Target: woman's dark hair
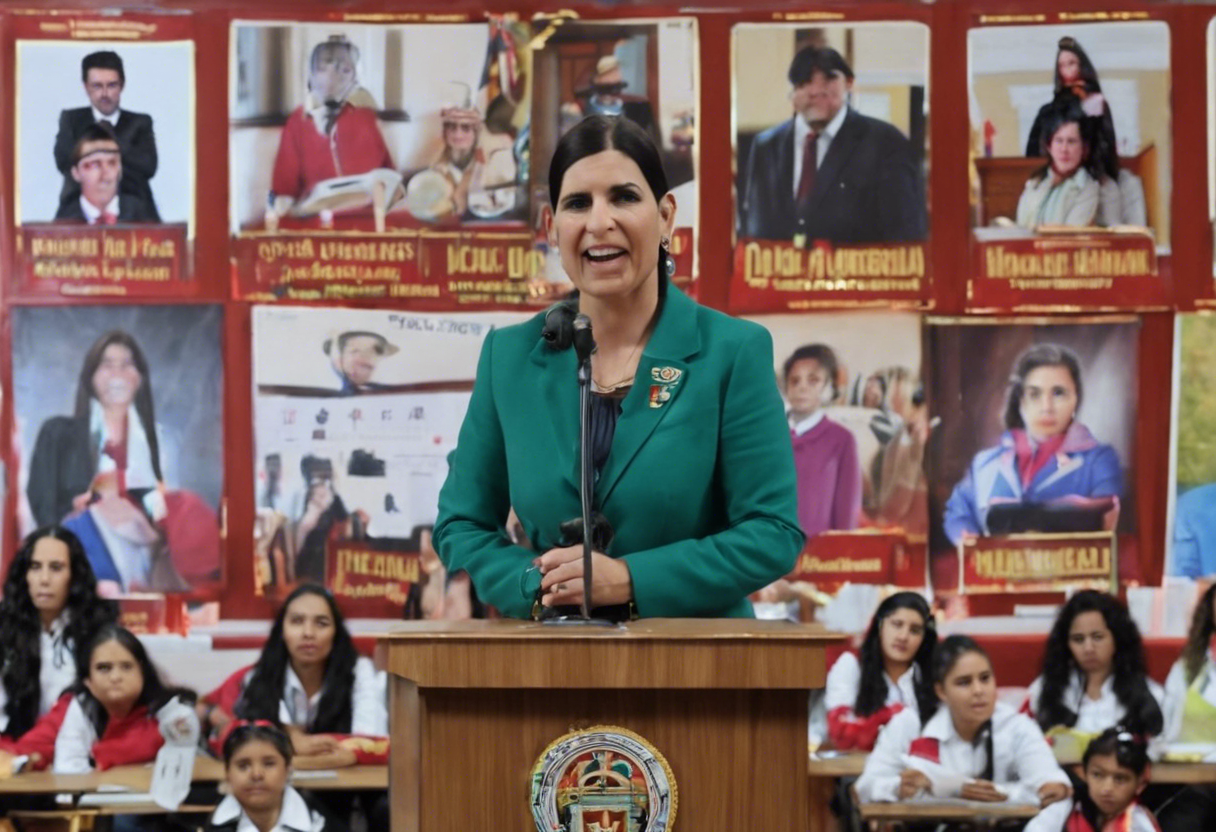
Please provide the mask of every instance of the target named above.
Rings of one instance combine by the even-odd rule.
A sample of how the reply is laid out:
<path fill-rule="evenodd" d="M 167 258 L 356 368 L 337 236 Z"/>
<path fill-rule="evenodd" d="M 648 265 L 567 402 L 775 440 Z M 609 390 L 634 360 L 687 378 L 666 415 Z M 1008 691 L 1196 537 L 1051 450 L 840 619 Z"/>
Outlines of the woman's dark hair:
<path fill-rule="evenodd" d="M 77 667 L 77 680 L 74 691 L 86 716 L 94 726 L 98 736 L 104 734 L 108 719 L 108 712 L 87 688 L 85 681 L 89 678 L 93 654 L 97 648 L 111 641 L 117 642 L 132 655 L 139 667 L 143 678 L 143 688 L 134 705 L 147 707 L 149 714 L 153 714 L 175 696 L 179 696 L 188 704 L 193 704 L 196 698 L 194 692 L 184 688 L 166 686 L 139 639 L 128 630 L 116 624 L 108 624 L 98 631 L 80 654 L 80 660 Z"/>
<path fill-rule="evenodd" d="M 984 657 L 991 667 L 991 660 L 987 652 L 970 637 L 956 634 L 949 636 L 938 643 L 933 655 L 933 685 L 944 684 L 950 672 L 961 657 L 970 653 L 976 653 Z M 986 765 L 979 778 L 991 781 L 994 777 L 994 756 L 992 724 L 990 719 L 981 727 L 973 741 L 978 742 L 982 736 L 986 752 Z M 922 725 L 928 720 L 922 712 Z"/>
<path fill-rule="evenodd" d="M 568 169 L 582 159 L 609 150 L 617 150 L 633 160 L 641 171 L 656 201 L 668 193 L 669 188 L 660 153 L 651 136 L 635 122 L 623 116 L 592 115 L 585 118 L 563 135 L 556 145 L 549 169 L 549 196 L 551 207 L 556 210 L 564 177 Z M 663 268 L 664 260 L 670 253 L 660 244 L 657 254 L 658 290 L 660 301 L 665 300 L 668 281 Z M 572 292 L 569 299 L 577 298 L 576 292 Z"/>
<path fill-rule="evenodd" d="M 87 424 L 90 416 L 90 400 L 96 397 L 93 388 L 93 377 L 101 362 L 106 348 L 115 344 L 125 347 L 131 352 L 133 362 L 141 377 L 140 385 L 135 395 L 134 404 L 148 442 L 153 471 L 158 481 L 163 480 L 159 456 L 159 449 L 155 426 L 150 374 L 146 358 L 133 336 L 122 330 L 112 330 L 99 338 L 90 348 L 85 357 L 79 378 L 75 401 L 75 417 Z"/>
<path fill-rule="evenodd" d="M 838 390 L 838 384 L 839 362 L 833 349 L 825 344 L 816 343 L 798 347 L 784 363 L 782 376 L 783 381 L 787 380 L 794 365 L 800 360 L 815 360 L 824 370 L 832 387 L 832 396 L 835 400 Z"/>
<path fill-rule="evenodd" d="M 1090 760 L 1096 756 L 1114 756 L 1118 766 L 1133 772 L 1137 778 L 1143 776 L 1148 767 L 1149 761 L 1146 740 L 1141 736 L 1136 734 L 1127 727 L 1121 725 L 1109 728 L 1089 743 L 1082 757 L 1082 769 L 1087 771 Z M 1088 821 L 1092 829 L 1100 829 L 1102 813 L 1092 799 L 1086 786 L 1083 782 L 1078 785 L 1076 800 L 1079 805 L 1082 816 Z"/>
<path fill-rule="evenodd" d="M 1126 712 L 1122 723 L 1137 734 L 1159 735 L 1163 728 L 1163 714 L 1146 681 L 1147 674 L 1142 637 L 1127 609 L 1118 599 L 1106 593 L 1089 589 L 1075 593 L 1062 608 L 1049 635 L 1043 659 L 1042 688 L 1036 710 L 1037 721 L 1044 731 L 1058 725 L 1073 727 L 1079 715 L 1073 709 L 1078 703 L 1065 703 L 1065 694 L 1074 675 L 1082 673 L 1069 646 L 1070 630 L 1077 616 L 1087 612 L 1100 613 L 1116 645 L 1112 661 L 1113 691 Z"/>
<path fill-rule="evenodd" d="M 1186 643 L 1181 656 L 1184 666 L 1186 682 L 1189 686 L 1199 674 L 1206 660 L 1210 643 L 1216 627 L 1213 611 L 1213 601 L 1216 596 L 1216 584 L 1212 584 L 1201 597 L 1194 609 Z"/>
<path fill-rule="evenodd" d="M 259 719 L 257 722 L 241 722 L 233 727 L 224 740 L 222 748 L 222 758 L 226 768 L 230 765 L 232 757 L 246 744 L 256 741 L 264 741 L 273 745 L 283 758 L 289 767 L 293 761 L 293 747 L 289 736 L 277 723 Z"/>
<path fill-rule="evenodd" d="M 609 150 L 617 150 L 632 159 L 640 169 L 656 201 L 662 198 L 669 190 L 659 151 L 650 135 L 641 127 L 626 117 L 592 115 L 585 118 L 563 135 L 556 145 L 549 169 L 549 196 L 552 209 L 557 207 L 563 180 L 568 169 L 582 159 Z"/>
<path fill-rule="evenodd" d="M 18 738 L 31 728 L 38 718 L 41 698 L 40 680 L 41 662 L 40 634 L 42 629 L 41 616 L 31 600 L 27 577 L 36 544 L 44 538 L 53 538 L 65 544 L 68 551 L 70 576 L 66 607 L 68 620 L 56 644 L 55 660 L 79 667 L 79 655 L 94 633 L 117 620 L 118 610 L 114 602 L 99 598 L 96 592 L 96 578 L 80 540 L 70 531 L 58 526 L 47 526 L 36 530 L 25 538 L 9 566 L 0 603 L 0 644 L 4 645 L 5 655 L 0 670 L 0 679 L 7 695 L 5 710 L 8 716 L 7 735 Z"/>
<path fill-rule="evenodd" d="M 1004 420 L 1007 428 L 1012 429 L 1025 427 L 1020 411 L 1026 377 L 1035 369 L 1046 366 L 1063 366 L 1068 370 L 1075 385 L 1078 411 L 1081 406 L 1083 391 L 1080 364 L 1076 355 L 1068 348 L 1055 344 L 1037 344 L 1026 349 L 1016 360 L 1013 373 L 1009 381 L 1007 392 Z"/>
<path fill-rule="evenodd" d="M 1066 51 L 1073 53 L 1078 59 L 1081 80 L 1087 92 L 1102 92 L 1096 70 L 1088 55 L 1075 39 L 1070 36 L 1066 36 L 1059 39 L 1054 71 L 1054 92 L 1059 93 L 1069 87 L 1064 82 L 1059 71 L 1059 53 Z"/>
<path fill-rule="evenodd" d="M 303 584 L 290 593 L 277 614 L 261 655 L 235 708 L 236 716 L 249 720 L 260 719 L 277 720 L 284 691 L 286 674 L 290 658 L 283 636 L 284 621 L 289 608 L 296 599 L 306 595 L 315 595 L 326 601 L 334 627 L 332 650 L 327 658 L 321 695 L 315 719 L 306 729 L 315 733 L 350 733 L 352 717 L 351 696 L 354 684 L 354 670 L 358 655 L 344 619 L 331 594 L 318 584 Z"/>
<path fill-rule="evenodd" d="M 885 619 L 899 610 L 908 609 L 920 615 L 924 628 L 922 642 L 912 661 L 918 710 L 921 714 L 934 712 L 938 705 L 931 677 L 931 662 L 937 639 L 934 620 L 928 604 L 922 596 L 914 591 L 897 592 L 886 599 L 878 606 L 860 647 L 860 681 L 854 711 L 859 716 L 870 716 L 885 706 L 889 688 L 884 673 L 884 660 L 881 643 L 881 625 Z"/>
<path fill-rule="evenodd" d="M 1124 724 L 1108 728 L 1089 743 L 1083 755 L 1082 764 L 1085 768 L 1092 757 L 1102 755 L 1114 756 L 1119 766 L 1130 770 L 1138 776 L 1143 775 L 1149 764 L 1148 747 L 1145 737 L 1129 726 Z"/>

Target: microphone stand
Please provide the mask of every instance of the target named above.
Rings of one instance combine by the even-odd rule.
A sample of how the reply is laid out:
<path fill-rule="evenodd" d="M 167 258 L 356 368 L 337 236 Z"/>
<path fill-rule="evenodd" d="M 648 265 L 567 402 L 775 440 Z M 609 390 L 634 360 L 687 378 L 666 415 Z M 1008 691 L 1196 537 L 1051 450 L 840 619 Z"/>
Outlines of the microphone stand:
<path fill-rule="evenodd" d="M 592 618 L 590 602 L 592 591 L 593 548 L 592 533 L 592 499 L 594 480 L 590 431 L 591 389 L 592 369 L 591 356 L 595 349 L 590 320 L 585 314 L 578 314 L 573 321 L 573 344 L 577 358 L 577 379 L 579 387 L 579 407 L 580 493 L 583 553 L 583 596 L 579 616 L 562 616 L 546 620 L 547 624 L 614 627 L 614 623 L 605 619 Z"/>

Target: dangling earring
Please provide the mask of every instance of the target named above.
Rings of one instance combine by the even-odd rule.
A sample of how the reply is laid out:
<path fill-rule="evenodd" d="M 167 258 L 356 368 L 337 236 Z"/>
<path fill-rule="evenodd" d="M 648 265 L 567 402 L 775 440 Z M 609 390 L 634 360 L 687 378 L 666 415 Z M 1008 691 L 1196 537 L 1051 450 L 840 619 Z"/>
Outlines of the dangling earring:
<path fill-rule="evenodd" d="M 663 237 L 660 244 L 661 248 L 662 265 L 665 276 L 669 279 L 675 276 L 676 266 L 674 259 L 670 253 L 670 241 L 668 237 Z"/>

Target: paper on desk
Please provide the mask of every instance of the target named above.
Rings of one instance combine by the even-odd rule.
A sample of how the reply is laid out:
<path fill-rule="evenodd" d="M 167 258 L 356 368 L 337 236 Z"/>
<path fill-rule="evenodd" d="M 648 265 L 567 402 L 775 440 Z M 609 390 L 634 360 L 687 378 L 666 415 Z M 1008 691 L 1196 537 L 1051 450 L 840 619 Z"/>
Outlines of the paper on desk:
<path fill-rule="evenodd" d="M 947 769 L 939 764 L 920 757 L 904 754 L 901 759 L 907 767 L 921 772 L 927 776 L 931 783 L 932 798 L 947 798 L 958 797 L 964 785 L 974 779 L 960 775 Z"/>
<path fill-rule="evenodd" d="M 1216 762 L 1216 744 L 1201 742 L 1188 743 L 1174 742 L 1166 745 L 1161 760 L 1168 762 Z"/>
<path fill-rule="evenodd" d="M 156 713 L 165 743 L 157 754 L 150 791 L 153 801 L 159 806 L 168 810 L 176 810 L 188 795 L 193 773 L 194 763 L 200 732 L 199 720 L 194 708 L 174 697 Z"/>

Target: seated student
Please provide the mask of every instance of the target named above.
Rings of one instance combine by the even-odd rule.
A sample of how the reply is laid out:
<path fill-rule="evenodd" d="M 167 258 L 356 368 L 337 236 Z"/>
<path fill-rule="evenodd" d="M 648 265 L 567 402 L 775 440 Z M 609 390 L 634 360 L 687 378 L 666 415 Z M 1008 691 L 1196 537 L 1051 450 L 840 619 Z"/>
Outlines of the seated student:
<path fill-rule="evenodd" d="M 1142 638 L 1126 607 L 1116 598 L 1104 592 L 1085 590 L 1076 593 L 1062 608 L 1046 643 L 1042 674 L 1031 684 L 1026 709 L 1049 737 L 1072 734 L 1079 742 L 1078 755 L 1091 738 L 1115 725 L 1121 725 L 1141 736 L 1160 736 L 1164 722 L 1160 703 L 1165 695 L 1161 687 L 1147 676 Z"/>
<path fill-rule="evenodd" d="M 370 659 L 359 656 L 341 613 L 329 592 L 320 586 L 305 583 L 290 594 L 277 615 L 259 659 L 253 667 L 236 671 L 223 685 L 204 698 L 207 727 L 221 729 L 233 718 L 274 720 L 284 725 L 293 741 L 297 765 L 305 758 L 318 755 L 328 758 L 323 766 L 350 765 L 359 762 L 386 763 L 388 726 L 386 676 L 376 671 Z M 341 742 L 352 734 L 381 742 Z"/>
<path fill-rule="evenodd" d="M 851 652 L 844 653 L 833 665 L 826 681 L 827 735 L 836 749 L 869 751 L 873 748 L 880 729 L 901 710 L 910 709 L 931 714 L 938 706 L 931 679 L 931 660 L 937 641 L 932 614 L 925 599 L 916 592 L 899 592 L 885 599 L 876 610 L 860 649 L 860 659 Z"/>
<path fill-rule="evenodd" d="M 271 722 L 260 720 L 253 722 L 237 720 L 231 723 L 221 747 L 229 793 L 214 810 L 207 828 L 209 832 L 345 832 L 344 827 L 308 804 L 303 796 L 289 785 L 293 753 L 292 742 L 283 730 Z"/>
<path fill-rule="evenodd" d="M 52 710 L 63 693 L 76 682 L 77 664 L 76 648 L 83 645 L 103 626 L 117 621 L 117 607 L 113 602 L 99 598 L 96 591 L 97 581 L 79 539 L 71 532 L 55 525 L 38 529 L 26 537 L 9 566 L 0 603 L 0 641 L 6 653 L 0 672 L 0 749 L 23 755 L 35 749 L 20 747 L 20 742 L 41 716 Z M 49 742 L 53 748 L 54 731 Z"/>
<path fill-rule="evenodd" d="M 910 708 L 901 712 L 884 728 L 855 788 L 861 802 L 891 802 L 909 800 L 924 793 L 936 798 L 957 798 L 987 802 L 1029 803 L 1045 806 L 1071 796 L 1068 776 L 1060 769 L 1039 727 L 1027 716 L 996 700 L 996 679 L 988 655 L 969 636 L 953 635 L 939 643 L 933 657 L 933 681 L 941 705 L 927 721 Z M 935 792 L 931 775 L 967 778 L 961 786 L 946 793 Z M 905 758 L 918 760 L 916 766 L 905 762 Z"/>
<path fill-rule="evenodd" d="M 1089 743 L 1083 757 L 1083 784 L 1072 801 L 1059 801 L 1046 808 L 1028 823 L 1023 832 L 1161 832 L 1152 813 L 1136 801 L 1148 783 L 1149 760 L 1146 741 L 1121 725 L 1107 729 Z"/>
<path fill-rule="evenodd" d="M 90 225 L 110 225 L 120 222 L 155 222 L 156 216 L 138 195 L 119 192 L 122 175 L 121 147 L 113 131 L 107 124 L 97 123 L 85 129 L 73 148 L 70 175 L 81 185 L 80 199 L 62 204 L 56 214 L 55 220 L 84 222 Z"/>
<path fill-rule="evenodd" d="M 82 656 L 78 683 L 73 689 L 55 742 L 53 768 L 56 773 L 82 773 L 121 765 L 152 762 L 163 744 L 165 731 L 187 732 L 187 726 L 181 725 L 197 719 L 193 710 L 194 694 L 183 689 L 166 687 L 141 642 L 129 631 L 116 625 L 108 625 L 97 633 Z"/>
<path fill-rule="evenodd" d="M 222 686 L 207 697 L 208 709 L 203 713 L 211 727 L 221 728 L 232 718 L 274 720 L 284 725 L 292 741 L 297 767 L 318 769 L 361 764 L 386 764 L 388 751 L 387 681 L 385 674 L 376 671 L 368 658 L 359 657 L 341 613 L 329 592 L 319 585 L 305 584 L 290 593 L 274 622 L 259 660 L 251 669 L 238 670 Z M 383 792 L 363 792 L 358 795 L 368 814 L 369 829 L 388 829 L 387 795 Z M 318 797 L 335 816 L 347 818 L 356 796 L 350 793 L 328 792 Z"/>
<path fill-rule="evenodd" d="M 1212 584 L 1201 597 L 1196 606 L 1182 655 L 1172 668 L 1166 679 L 1164 706 L 1166 742 L 1209 745 L 1216 750 L 1216 653 L 1213 649 L 1213 638 L 1216 634 L 1216 584 Z M 1216 786 L 1206 785 L 1187 786 L 1160 808 L 1158 815 L 1162 828 L 1168 832 L 1173 829 L 1190 831 L 1216 829 Z"/>

